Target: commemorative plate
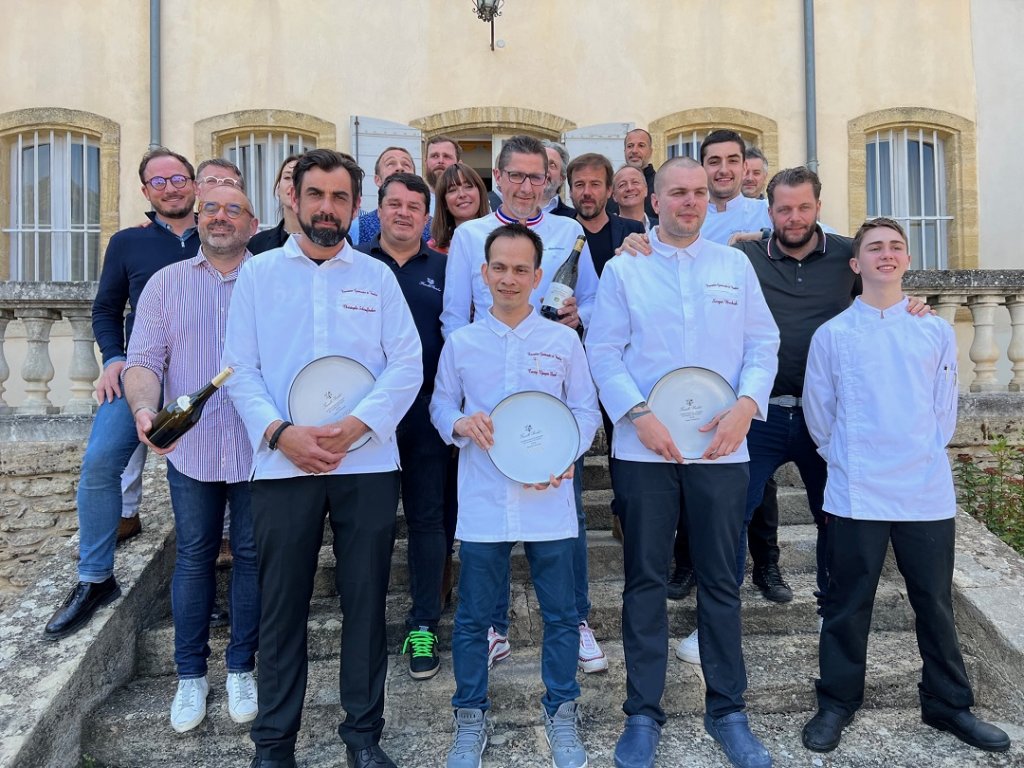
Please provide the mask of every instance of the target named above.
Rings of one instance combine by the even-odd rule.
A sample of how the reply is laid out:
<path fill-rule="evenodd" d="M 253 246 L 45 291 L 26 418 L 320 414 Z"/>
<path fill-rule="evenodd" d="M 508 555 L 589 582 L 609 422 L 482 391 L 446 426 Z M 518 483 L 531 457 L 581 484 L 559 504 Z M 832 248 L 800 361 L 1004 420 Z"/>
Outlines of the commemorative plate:
<path fill-rule="evenodd" d="M 322 357 L 310 362 L 297 373 L 289 389 L 288 400 L 289 421 L 299 426 L 321 426 L 339 421 L 350 413 L 374 385 L 375 378 L 367 368 L 355 360 L 347 357 L 334 355 Z M 369 441 L 371 434 L 367 432 L 352 444 L 349 450 L 356 450 Z"/>
<path fill-rule="evenodd" d="M 580 437 L 578 425 L 570 409 L 559 399 L 550 394 L 538 391 L 526 391 L 511 395 L 497 404 L 490 414 L 494 432 L 494 444 L 488 453 L 496 468 L 512 481 L 525 484 L 543 483 L 566 472 L 575 461 L 579 451 Z"/>
<path fill-rule="evenodd" d="M 647 401 L 651 410 L 667 428 L 682 456 L 687 459 L 701 459 L 716 431 L 700 432 L 699 428 L 710 421 L 713 417 L 736 402 L 737 396 L 729 383 L 716 372 L 702 367 L 683 367 L 672 371 L 662 376 L 652 389 Z"/>

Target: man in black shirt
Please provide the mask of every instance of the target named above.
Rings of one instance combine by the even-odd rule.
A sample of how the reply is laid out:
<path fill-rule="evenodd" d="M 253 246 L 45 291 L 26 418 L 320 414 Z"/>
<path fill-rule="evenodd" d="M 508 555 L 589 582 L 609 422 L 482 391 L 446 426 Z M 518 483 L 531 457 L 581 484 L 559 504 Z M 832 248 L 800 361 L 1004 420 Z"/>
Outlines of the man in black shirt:
<path fill-rule="evenodd" d="M 401 476 L 402 502 L 408 529 L 408 566 L 412 603 L 406 619 L 407 635 L 402 651 L 410 653 L 409 672 L 414 679 L 427 679 L 437 674 L 439 667 L 436 630 L 441 615 L 441 588 L 447 548 L 443 520 L 443 512 L 449 450 L 430 421 L 428 408 L 443 342 L 440 319 L 445 278 L 446 257 L 427 247 L 421 239 L 430 204 L 430 192 L 424 181 L 414 174 L 398 172 L 387 177 L 378 191 L 380 232 L 371 242 L 358 246 L 360 250 L 380 260 L 392 268 L 411 311 L 422 344 L 423 384 L 412 406 L 398 426 L 397 438 L 402 468 Z"/>
<path fill-rule="evenodd" d="M 603 154 L 587 153 L 576 158 L 566 167 L 571 199 L 576 210 L 576 218 L 584 228 L 596 272 L 600 276 L 605 265 L 629 233 L 643 233 L 643 224 L 607 212 L 606 207 L 611 194 L 613 173 L 610 161 Z"/>

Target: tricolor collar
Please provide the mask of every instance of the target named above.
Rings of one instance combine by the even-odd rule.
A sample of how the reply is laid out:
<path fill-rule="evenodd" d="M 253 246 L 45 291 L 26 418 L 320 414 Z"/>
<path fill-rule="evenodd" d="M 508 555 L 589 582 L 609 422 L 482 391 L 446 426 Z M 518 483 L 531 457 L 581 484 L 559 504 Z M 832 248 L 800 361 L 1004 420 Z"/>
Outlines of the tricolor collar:
<path fill-rule="evenodd" d="M 507 225 L 515 223 L 520 223 L 519 219 L 509 217 L 503 210 L 501 206 L 493 213 L 503 224 Z M 529 218 L 524 222 L 527 227 L 533 227 L 540 223 L 544 216 L 543 212 L 541 211 L 534 217 Z"/>

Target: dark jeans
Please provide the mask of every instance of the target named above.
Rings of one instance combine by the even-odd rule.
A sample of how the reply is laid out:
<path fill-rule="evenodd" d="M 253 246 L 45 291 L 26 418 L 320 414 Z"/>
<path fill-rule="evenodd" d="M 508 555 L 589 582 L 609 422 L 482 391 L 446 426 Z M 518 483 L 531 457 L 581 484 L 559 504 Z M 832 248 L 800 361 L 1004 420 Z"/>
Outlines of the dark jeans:
<path fill-rule="evenodd" d="M 735 553 L 741 531 L 748 474 L 747 463 L 714 465 L 647 463 L 616 460 L 614 478 L 624 532 L 625 587 L 623 594 L 622 630 L 627 674 L 627 698 L 622 708 L 628 716 L 643 714 L 663 724 L 667 719 L 661 705 L 665 684 L 669 640 L 666 601 L 668 571 L 682 498 L 697 582 L 698 639 L 706 685 L 706 710 L 715 719 L 744 708 L 743 693 L 747 684 L 741 644 L 740 597 L 734 574 Z"/>
<path fill-rule="evenodd" d="M 168 460 L 167 475 L 175 522 L 176 544 L 176 560 L 171 592 L 175 635 L 175 660 L 179 679 L 205 677 L 210 649 L 208 644 L 210 617 L 216 597 L 216 562 L 223 534 L 223 523 L 226 504 L 231 503 L 230 542 L 233 559 L 230 581 L 230 640 L 226 650 L 226 664 L 228 672 L 250 672 L 254 670 L 260 617 L 260 599 L 250 503 L 249 483 L 202 482 L 181 474 Z"/>
<path fill-rule="evenodd" d="M 453 708 L 488 709 L 487 629 L 492 617 L 492 609 L 500 593 L 508 590 L 507 574 L 512 542 L 463 542 L 460 546 L 461 574 L 459 603 L 456 613 L 452 644 L 456 690 L 452 700 Z M 579 635 L 574 599 L 572 553 L 574 542 L 571 538 L 562 540 L 525 542 L 524 546 L 544 625 L 541 666 L 541 676 L 547 689 L 541 702 L 550 716 L 561 704 L 579 697 L 580 689 L 576 679 Z"/>
<path fill-rule="evenodd" d="M 258 756 L 281 760 L 293 754 L 307 682 L 307 621 L 326 514 L 333 531 L 333 549 L 336 560 L 335 580 L 342 610 L 340 700 L 346 716 L 338 730 L 343 742 L 357 750 L 378 743 L 383 728 L 384 691 L 387 663 L 385 608 L 394 540 L 400 478 L 398 471 L 366 474 L 305 476 L 252 482 L 252 506 L 262 600 L 259 652 L 258 715 L 250 731 Z"/>
<path fill-rule="evenodd" d="M 441 587 L 447 550 L 444 522 L 444 507 L 450 449 L 441 439 L 436 429 L 431 425 L 427 408 L 430 399 L 417 398 L 397 429 L 397 439 L 402 465 L 401 480 L 402 502 L 408 531 L 407 550 L 410 594 L 413 600 L 405 623 L 410 630 L 424 625 L 436 629 L 441 613 Z"/>
<path fill-rule="evenodd" d="M 808 503 L 817 529 L 817 586 L 819 594 L 824 594 L 828 584 L 825 556 L 828 534 L 825 515 L 822 509 L 827 473 L 827 464 L 820 456 L 805 424 L 802 409 L 769 405 L 766 421 L 753 421 L 746 440 L 750 457 L 750 479 L 746 500 L 745 532 L 764 495 L 766 483 L 776 470 L 790 460 L 796 464 L 806 490 Z M 778 509 L 776 505 L 773 519 L 767 514 L 755 529 L 757 535 L 751 536 L 749 544 L 755 568 L 779 561 L 778 530 Z M 746 558 L 745 535 L 736 553 L 736 569 L 738 582 L 742 583 Z"/>
<path fill-rule="evenodd" d="M 819 708 L 845 715 L 853 714 L 863 703 L 866 654 L 874 597 L 890 541 L 897 565 L 906 582 L 908 599 L 915 613 L 917 642 L 924 665 L 919 689 L 922 711 L 929 716 L 948 717 L 975 704 L 955 630 L 951 591 L 955 542 L 955 519 L 923 522 L 896 522 L 857 520 L 829 515 L 828 563 L 829 585 L 823 608 L 823 622 L 819 645 L 819 679 L 816 685 Z"/>

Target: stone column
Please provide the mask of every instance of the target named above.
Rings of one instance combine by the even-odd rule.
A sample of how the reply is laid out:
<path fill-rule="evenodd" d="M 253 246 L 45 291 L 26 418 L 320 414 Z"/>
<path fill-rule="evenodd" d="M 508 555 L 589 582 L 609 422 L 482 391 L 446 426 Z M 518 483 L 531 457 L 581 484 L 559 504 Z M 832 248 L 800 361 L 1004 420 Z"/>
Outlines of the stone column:
<path fill-rule="evenodd" d="M 69 371 L 71 397 L 63 410 L 63 413 L 91 415 L 97 406 L 94 397 L 94 383 L 100 372 L 94 352 L 94 338 L 91 326 L 91 309 L 88 307 L 64 309 L 63 314 L 72 327 L 73 350 Z"/>
<path fill-rule="evenodd" d="M 8 309 L 0 309 L 0 414 L 10 413 L 12 409 L 6 402 L 3 396 L 5 389 L 4 383 L 8 380 L 10 373 L 10 369 L 4 354 L 4 345 L 6 328 L 11 319 L 13 319 L 13 311 Z"/>
<path fill-rule="evenodd" d="M 49 337 L 53 323 L 60 318 L 60 312 L 48 309 L 25 308 L 16 310 L 16 315 L 24 324 L 26 333 L 27 351 L 22 371 L 26 394 L 25 403 L 17 408 L 19 413 L 30 414 L 45 414 L 56 413 L 58 409 L 50 401 L 48 395 L 50 390 L 49 383 L 54 378 L 54 370 L 49 353 Z"/>
<path fill-rule="evenodd" d="M 948 322 L 951 326 L 955 326 L 955 319 L 957 310 L 966 303 L 966 296 L 962 294 L 939 294 L 927 297 L 929 302 L 939 316 Z"/>
<path fill-rule="evenodd" d="M 1008 357 L 1011 363 L 1012 375 L 1009 385 L 1009 391 L 1016 392 L 1024 392 L 1024 293 L 1006 297 L 1006 305 L 1010 315 L 1011 329 L 1011 338 L 1008 348 Z"/>
<path fill-rule="evenodd" d="M 1003 389 L 999 384 L 996 377 L 996 362 L 1000 353 L 994 339 L 994 311 L 1002 302 L 1002 296 L 981 294 L 969 297 L 967 303 L 972 315 L 974 330 L 974 337 L 969 352 L 969 357 L 974 363 L 975 378 L 970 387 L 970 392 L 984 392 L 999 391 Z"/>

